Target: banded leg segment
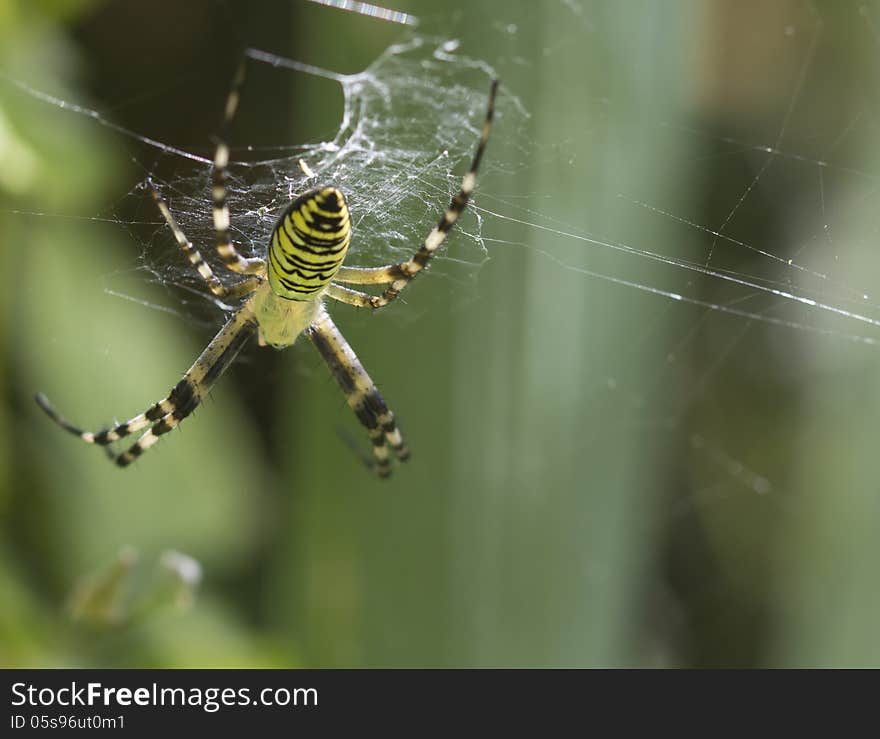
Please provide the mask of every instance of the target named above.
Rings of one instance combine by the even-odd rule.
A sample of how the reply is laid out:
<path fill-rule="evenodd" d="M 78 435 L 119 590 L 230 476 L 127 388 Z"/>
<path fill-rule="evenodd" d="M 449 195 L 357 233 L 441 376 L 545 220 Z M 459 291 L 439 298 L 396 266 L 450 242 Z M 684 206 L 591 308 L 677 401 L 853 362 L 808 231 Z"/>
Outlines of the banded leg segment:
<path fill-rule="evenodd" d="M 325 290 L 324 295 L 336 301 L 362 308 L 372 307 L 371 301 L 376 297 L 367 293 L 351 289 L 334 283 L 330 283 Z"/>
<path fill-rule="evenodd" d="M 62 417 L 41 393 L 36 396 L 37 403 L 59 426 L 86 442 L 105 447 L 143 429 L 149 428 L 129 449 L 118 455 L 108 452 L 117 465 L 123 467 L 128 465 L 140 456 L 156 442 L 160 436 L 175 428 L 181 421 L 192 413 L 225 370 L 230 365 L 255 329 L 256 323 L 250 305 L 244 305 L 222 328 L 166 398 L 156 403 L 143 413 L 113 428 L 97 432 L 83 431 Z"/>
<path fill-rule="evenodd" d="M 260 282 L 256 277 L 252 277 L 239 284 L 229 288 L 223 285 L 198 250 L 193 245 L 186 236 L 175 220 L 165 200 L 152 179 L 148 177 L 146 184 L 157 207 L 171 230 L 178 245 L 190 263 L 198 272 L 213 294 L 220 298 L 238 297 L 254 291 Z"/>
<path fill-rule="evenodd" d="M 342 266 L 334 277 L 337 281 L 349 284 L 370 285 L 384 285 L 407 277 L 402 267 L 403 263 L 396 265 L 391 265 L 372 268 L 366 267 L 350 267 Z"/>
<path fill-rule="evenodd" d="M 229 126 L 237 110 L 245 73 L 245 59 L 238 68 L 226 103 L 223 120 L 215 154 L 212 178 L 213 222 L 216 234 L 216 244 L 217 252 L 227 268 L 238 274 L 264 274 L 266 267 L 264 260 L 256 258 L 248 259 L 241 256 L 232 242 L 229 232 L 230 216 L 227 201 L 227 169 L 229 161 L 229 150 L 226 142 Z"/>
<path fill-rule="evenodd" d="M 389 285 L 382 294 L 377 296 L 369 296 L 369 306 L 375 309 L 384 307 L 397 298 L 400 293 L 409 283 L 428 263 L 435 252 L 440 248 L 449 232 L 467 206 L 476 183 L 476 175 L 480 165 L 491 130 L 498 84 L 498 80 L 492 80 L 486 115 L 470 169 L 464 177 L 459 190 L 452 199 L 449 206 L 438 223 L 428 235 L 420 248 L 408 261 L 398 264 L 373 268 L 341 267 L 334 278 L 337 282 L 368 285 Z M 335 299 L 357 305 L 357 303 L 337 297 Z"/>
<path fill-rule="evenodd" d="M 323 307 L 316 320 L 312 323 L 307 331 L 309 338 L 327 364 L 344 393 L 348 404 L 366 429 L 372 442 L 373 460 L 373 469 L 380 477 L 387 477 L 391 471 L 388 447 L 392 449 L 399 460 L 404 461 L 409 458 L 409 451 L 404 442 L 393 415 L 373 382 L 350 346 Z"/>

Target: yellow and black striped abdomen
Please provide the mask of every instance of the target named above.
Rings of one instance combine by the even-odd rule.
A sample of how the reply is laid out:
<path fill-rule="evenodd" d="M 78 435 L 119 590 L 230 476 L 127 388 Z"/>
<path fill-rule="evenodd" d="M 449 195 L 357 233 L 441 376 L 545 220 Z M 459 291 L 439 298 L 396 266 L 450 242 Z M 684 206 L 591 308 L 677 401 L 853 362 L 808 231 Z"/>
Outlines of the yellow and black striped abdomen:
<path fill-rule="evenodd" d="M 268 279 L 273 292 L 280 297 L 291 300 L 308 301 L 331 281 L 345 258 L 351 236 L 349 211 L 344 196 L 337 188 L 325 186 L 310 190 L 293 200 L 280 217 L 273 232 L 269 249 Z"/>

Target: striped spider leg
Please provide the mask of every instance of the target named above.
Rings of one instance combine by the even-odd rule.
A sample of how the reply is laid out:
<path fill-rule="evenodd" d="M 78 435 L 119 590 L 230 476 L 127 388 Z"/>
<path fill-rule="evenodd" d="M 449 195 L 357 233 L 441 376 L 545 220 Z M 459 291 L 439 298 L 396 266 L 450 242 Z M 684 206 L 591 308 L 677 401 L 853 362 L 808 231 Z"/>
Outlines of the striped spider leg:
<path fill-rule="evenodd" d="M 327 290 L 327 296 L 337 301 L 363 308 L 380 309 L 393 302 L 416 275 L 421 272 L 444 242 L 448 234 L 467 206 L 476 183 L 476 177 L 492 127 L 498 83 L 498 79 L 492 79 L 486 114 L 470 169 L 464 176 L 459 190 L 454 196 L 437 225 L 429 232 L 422 245 L 410 259 L 399 264 L 376 267 L 341 267 Z M 374 295 L 346 287 L 337 283 L 364 285 L 388 285 L 380 295 Z"/>
<path fill-rule="evenodd" d="M 323 307 L 307 330 L 307 334 L 313 345 L 327 364 L 346 397 L 346 401 L 368 433 L 372 444 L 373 460 L 367 464 L 381 477 L 387 477 L 391 471 L 388 447 L 392 449 L 399 461 L 406 461 L 410 454 L 398 428 L 394 417 L 355 353 L 331 319 Z"/>
<path fill-rule="evenodd" d="M 225 286 L 214 273 L 199 251 L 192 244 L 178 225 L 163 197 L 151 178 L 147 178 L 146 186 L 184 255 L 199 274 L 213 294 L 220 299 L 225 299 L 241 297 L 255 291 L 263 276 L 250 276 L 246 279 L 231 287 Z M 221 200 L 225 203 L 225 194 Z"/>
<path fill-rule="evenodd" d="M 244 81 L 246 58 L 239 65 L 234 78 L 231 90 L 226 101 L 220 136 L 217 141 L 212 178 L 212 215 L 216 238 L 216 249 L 225 266 L 230 270 L 239 274 L 257 274 L 263 276 L 266 272 L 266 262 L 258 258 L 246 259 L 239 254 L 233 243 L 229 234 L 230 216 L 227 201 L 227 171 L 229 160 L 229 149 L 226 141 L 229 128 L 237 110 L 242 86 Z"/>
<path fill-rule="evenodd" d="M 125 451 L 116 455 L 107 448 L 108 456 L 120 467 L 128 466 L 158 441 L 159 437 L 178 426 L 180 422 L 192 413 L 207 394 L 216 381 L 228 367 L 253 333 L 256 326 L 255 316 L 245 305 L 226 323 L 167 397 L 151 406 L 148 410 L 113 428 L 96 433 L 82 430 L 63 418 L 51 405 L 45 395 L 37 394 L 36 401 L 52 420 L 64 429 L 86 442 L 105 447 L 143 429 L 148 429 Z"/>

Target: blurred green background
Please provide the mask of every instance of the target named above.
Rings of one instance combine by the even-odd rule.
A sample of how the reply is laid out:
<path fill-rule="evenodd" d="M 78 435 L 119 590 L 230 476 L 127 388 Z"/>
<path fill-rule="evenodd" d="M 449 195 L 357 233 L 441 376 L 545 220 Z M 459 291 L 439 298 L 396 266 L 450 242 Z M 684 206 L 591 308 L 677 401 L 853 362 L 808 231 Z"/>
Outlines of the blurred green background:
<path fill-rule="evenodd" d="M 94 426 L 133 415 L 168 391 L 217 326 L 119 299 L 106 286 L 161 303 L 164 293 L 137 271 L 144 237 L 103 219 L 130 206 L 155 224 L 136 186 L 148 169 L 170 177 L 180 161 L 151 154 L 105 127 L 23 93 L 10 79 L 102 112 L 108 120 L 170 145 L 208 153 L 241 43 L 348 74 L 364 68 L 404 32 L 399 27 L 303 2 L 97 2 L 0 0 L 0 343 L 3 349 L 0 433 L 0 663 L 4 666 L 878 666 L 879 662 L 880 456 L 875 452 L 880 409 L 880 357 L 873 286 L 880 273 L 877 207 L 880 5 L 785 1 L 636 2 L 394 2 L 423 20 L 419 33 L 459 38 L 462 51 L 497 68 L 506 91 L 477 198 L 489 260 L 475 274 L 472 289 L 451 289 L 440 266 L 414 284 L 405 306 L 371 317 L 337 306 L 334 314 L 403 424 L 414 458 L 387 482 L 372 479 L 336 435 L 339 426 L 359 434 L 335 385 L 308 345 L 280 353 L 250 348 L 194 418 L 131 469 L 120 471 L 49 423 L 31 400 L 42 389 L 73 419 Z M 298 143 L 334 134 L 342 103 L 311 77 L 256 75 L 249 80 L 234 141 Z M 203 572 L 194 598 L 164 567 L 169 550 L 192 556 Z M 516 96 L 530 115 L 522 128 L 504 127 Z M 793 293 L 835 310 L 790 299 Z"/>

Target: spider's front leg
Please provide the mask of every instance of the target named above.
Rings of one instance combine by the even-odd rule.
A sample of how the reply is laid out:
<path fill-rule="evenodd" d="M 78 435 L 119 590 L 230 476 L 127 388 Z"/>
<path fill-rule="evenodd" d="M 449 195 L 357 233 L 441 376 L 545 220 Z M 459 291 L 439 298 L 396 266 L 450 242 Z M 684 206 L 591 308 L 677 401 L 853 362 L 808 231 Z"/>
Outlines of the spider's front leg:
<path fill-rule="evenodd" d="M 427 236 L 419 250 L 408 260 L 397 264 L 372 268 L 354 267 L 341 267 L 333 279 L 337 282 L 361 285 L 388 285 L 380 295 L 374 295 L 334 284 L 328 287 L 327 296 L 335 300 L 359 307 L 382 308 L 397 298 L 401 292 L 417 274 L 421 272 L 444 242 L 448 234 L 467 206 L 476 183 L 476 177 L 491 130 L 499 80 L 493 79 L 491 85 L 486 115 L 470 169 L 464 176 L 459 190 L 455 195 L 438 223 Z"/>
<path fill-rule="evenodd" d="M 404 461 L 409 458 L 409 451 L 403 440 L 393 415 L 353 350 L 322 306 L 317 317 L 307 330 L 309 338 L 327 364 L 346 397 L 346 401 L 366 429 L 372 442 L 373 460 L 371 467 L 382 478 L 391 474 L 391 462 L 388 447 L 392 449 L 398 460 Z"/>
<path fill-rule="evenodd" d="M 236 285 L 229 287 L 224 286 L 204 259 L 198 249 L 194 247 L 177 223 L 160 191 L 151 178 L 147 178 L 145 185 L 149 191 L 161 214 L 170 228 L 179 247 L 190 263 L 196 270 L 214 295 L 222 299 L 237 298 L 252 293 L 260 285 L 260 277 L 252 276 Z"/>
<path fill-rule="evenodd" d="M 229 149 L 226 142 L 228 130 L 237 110 L 245 74 L 246 58 L 238 67 L 226 104 L 221 129 L 221 133 L 217 140 L 212 178 L 213 222 L 216 235 L 216 249 L 225 266 L 230 270 L 238 274 L 255 275 L 265 275 L 266 267 L 264 260 L 257 258 L 245 258 L 241 256 L 233 243 L 229 232 L 230 216 L 227 200 L 227 170 L 229 162 Z"/>

